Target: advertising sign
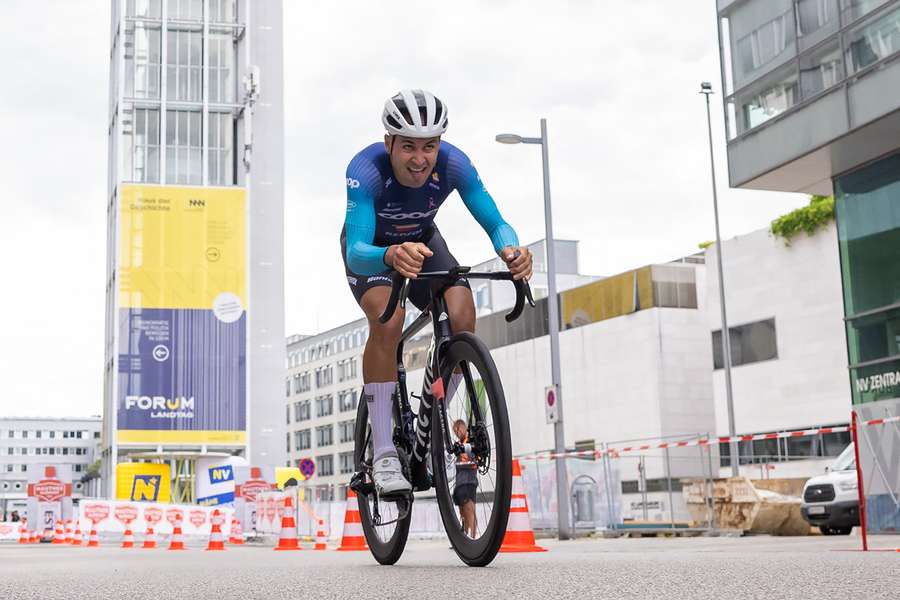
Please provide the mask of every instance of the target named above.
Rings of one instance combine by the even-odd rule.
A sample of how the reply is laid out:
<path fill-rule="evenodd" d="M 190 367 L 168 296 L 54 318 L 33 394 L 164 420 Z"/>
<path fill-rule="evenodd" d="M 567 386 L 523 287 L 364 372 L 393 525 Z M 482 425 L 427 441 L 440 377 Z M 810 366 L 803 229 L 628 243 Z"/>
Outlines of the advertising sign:
<path fill-rule="evenodd" d="M 205 506 L 215 506 L 232 503 L 235 498 L 235 465 L 228 461 L 224 461 L 220 458 L 214 459 L 198 459 L 196 469 L 196 488 L 197 504 Z"/>
<path fill-rule="evenodd" d="M 205 525 L 207 519 L 207 515 L 206 511 L 202 510 L 191 510 L 189 514 L 189 522 L 193 524 L 196 528 L 200 528 L 204 523 Z"/>
<path fill-rule="evenodd" d="M 177 508 L 170 508 L 166 510 L 166 519 L 170 524 L 174 526 L 177 521 L 184 521 L 184 510 Z"/>
<path fill-rule="evenodd" d="M 100 502 L 96 502 L 92 503 L 83 504 L 82 515 L 92 522 L 98 522 L 106 520 L 110 513 L 110 508 L 109 504 Z"/>
<path fill-rule="evenodd" d="M 146 522 L 153 524 L 157 523 L 161 521 L 163 516 L 163 512 L 160 508 L 151 506 L 144 509 L 144 518 Z"/>
<path fill-rule="evenodd" d="M 117 520 L 125 524 L 130 523 L 136 520 L 138 516 L 138 510 L 136 506 L 128 504 L 123 504 L 115 507 L 114 511 L 114 515 Z"/>
<path fill-rule="evenodd" d="M 123 185 L 119 210 L 119 241 L 118 254 L 119 342 L 117 400 L 117 441 L 121 444 L 244 444 L 246 440 L 246 352 L 247 299 L 245 191 L 241 189 L 186 188 L 169 186 Z"/>
<path fill-rule="evenodd" d="M 126 500 L 134 502 L 171 502 L 171 479 L 170 468 L 168 464 L 145 463 L 121 463 L 116 465 L 116 498 L 120 500 Z"/>

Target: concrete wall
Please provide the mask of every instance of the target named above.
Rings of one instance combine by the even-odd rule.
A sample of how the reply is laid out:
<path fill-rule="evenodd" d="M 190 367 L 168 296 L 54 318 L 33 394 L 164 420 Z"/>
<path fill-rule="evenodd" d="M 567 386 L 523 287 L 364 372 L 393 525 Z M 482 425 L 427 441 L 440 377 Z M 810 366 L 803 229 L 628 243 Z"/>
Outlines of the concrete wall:
<path fill-rule="evenodd" d="M 787 246 L 764 229 L 722 242 L 729 327 L 775 317 L 778 359 L 732 368 L 736 429 L 738 434 L 848 422 L 850 413 L 850 394 L 843 317 L 840 269 L 835 225 L 831 225 L 811 237 L 801 234 Z M 706 252 L 707 270 L 708 335 L 721 327 L 715 246 L 711 246 Z M 724 369 L 713 372 L 717 434 L 728 434 Z"/>

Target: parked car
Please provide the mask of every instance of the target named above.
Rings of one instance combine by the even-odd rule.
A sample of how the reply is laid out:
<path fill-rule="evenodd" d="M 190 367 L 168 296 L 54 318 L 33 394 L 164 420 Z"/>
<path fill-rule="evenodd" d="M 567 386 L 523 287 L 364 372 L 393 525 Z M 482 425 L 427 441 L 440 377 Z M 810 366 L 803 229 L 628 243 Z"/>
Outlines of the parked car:
<path fill-rule="evenodd" d="M 801 507 L 802 517 L 812 525 L 818 526 L 823 535 L 849 535 L 853 527 L 859 525 L 858 483 L 855 459 L 854 445 L 850 443 L 826 470 L 826 474 L 810 478 L 803 488 L 803 501 Z"/>

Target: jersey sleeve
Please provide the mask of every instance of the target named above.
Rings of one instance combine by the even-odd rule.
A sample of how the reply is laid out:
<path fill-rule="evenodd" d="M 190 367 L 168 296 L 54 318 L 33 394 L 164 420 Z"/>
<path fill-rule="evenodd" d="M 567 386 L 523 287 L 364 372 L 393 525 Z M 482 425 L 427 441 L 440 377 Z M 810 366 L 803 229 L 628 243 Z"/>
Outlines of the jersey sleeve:
<path fill-rule="evenodd" d="M 346 261 L 351 271 L 360 275 L 372 275 L 384 271 L 387 267 L 384 262 L 384 255 L 387 249 L 373 244 L 376 228 L 375 199 L 381 188 L 381 176 L 372 161 L 362 156 L 356 156 L 349 164 L 346 173 L 347 197 L 347 207 L 345 220 L 346 242 Z"/>
<path fill-rule="evenodd" d="M 454 147 L 450 151 L 447 164 L 448 182 L 451 186 L 458 190 L 466 207 L 488 235 L 497 254 L 506 246 L 518 246 L 519 242 L 515 231 L 501 216 L 493 199 L 484 186 L 475 168 L 466 154 Z"/>

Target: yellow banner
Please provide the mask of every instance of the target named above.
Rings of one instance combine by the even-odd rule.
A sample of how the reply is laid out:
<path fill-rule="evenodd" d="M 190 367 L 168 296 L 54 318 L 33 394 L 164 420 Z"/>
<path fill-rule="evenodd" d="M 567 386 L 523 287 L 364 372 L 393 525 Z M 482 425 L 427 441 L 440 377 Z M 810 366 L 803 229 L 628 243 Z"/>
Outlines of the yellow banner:
<path fill-rule="evenodd" d="M 117 500 L 124 500 L 169 503 L 171 499 L 171 476 L 169 464 L 143 463 L 118 463 L 116 467 L 116 479 L 117 483 L 116 496 Z"/>
<path fill-rule="evenodd" d="M 628 314 L 653 306 L 653 293 L 651 267 L 648 266 L 634 271 L 630 271 L 560 293 L 564 329 L 583 326 L 595 322 Z"/>
<path fill-rule="evenodd" d="M 234 302 L 235 298 L 247 309 L 245 265 L 246 240 L 245 191 L 239 188 L 229 189 L 141 185 L 123 185 L 120 196 L 119 227 L 119 307 L 125 308 L 214 309 L 217 300 L 221 303 Z"/>
<path fill-rule="evenodd" d="M 188 430 L 118 430 L 116 434 L 117 444 L 141 444 L 145 443 L 162 444 L 176 444 L 180 443 L 191 444 L 229 444 L 240 445 L 246 443 L 246 431 Z"/>

